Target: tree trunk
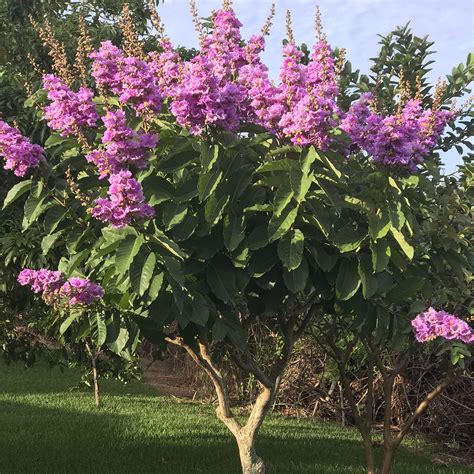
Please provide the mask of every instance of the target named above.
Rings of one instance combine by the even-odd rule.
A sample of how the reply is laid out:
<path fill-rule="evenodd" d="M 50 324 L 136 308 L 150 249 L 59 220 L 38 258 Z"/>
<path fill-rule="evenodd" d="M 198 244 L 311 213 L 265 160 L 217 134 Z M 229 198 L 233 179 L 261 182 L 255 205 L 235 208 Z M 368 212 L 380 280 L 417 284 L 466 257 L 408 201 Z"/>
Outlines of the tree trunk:
<path fill-rule="evenodd" d="M 386 446 L 384 447 L 384 451 L 383 464 L 380 473 L 383 474 L 389 474 L 391 470 L 391 466 L 392 464 L 395 447 L 391 445 L 390 446 Z"/>
<path fill-rule="evenodd" d="M 363 442 L 366 456 L 367 470 L 367 474 L 375 474 L 375 466 L 374 451 L 373 444 L 371 439 L 370 434 L 368 435 L 363 435 Z"/>
<path fill-rule="evenodd" d="M 95 402 L 96 407 L 100 407 L 100 392 L 99 385 L 97 368 L 96 364 L 98 356 L 98 351 L 94 351 L 90 345 L 86 341 L 85 346 L 91 360 L 93 383 Z"/>
<path fill-rule="evenodd" d="M 96 359 L 92 357 L 92 367 L 93 381 L 94 389 L 95 403 L 96 407 L 100 407 L 100 394 L 98 378 L 97 370 L 96 365 Z"/>
<path fill-rule="evenodd" d="M 253 436 L 246 434 L 240 434 L 236 436 L 236 439 L 238 446 L 241 464 L 243 474 L 265 474 L 265 466 L 263 461 L 256 453 L 254 443 L 255 445 L 255 440 Z"/>

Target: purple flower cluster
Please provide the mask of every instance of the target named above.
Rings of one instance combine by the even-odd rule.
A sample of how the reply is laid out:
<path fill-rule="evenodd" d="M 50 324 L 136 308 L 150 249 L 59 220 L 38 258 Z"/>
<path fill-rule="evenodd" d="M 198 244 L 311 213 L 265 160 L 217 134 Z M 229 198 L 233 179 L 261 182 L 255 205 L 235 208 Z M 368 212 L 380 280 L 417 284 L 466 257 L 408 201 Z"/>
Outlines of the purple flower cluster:
<path fill-rule="evenodd" d="M 157 145 L 158 139 L 158 135 L 145 133 L 141 131 L 137 132 L 127 126 L 125 113 L 121 110 L 108 111 L 102 119 L 105 125 L 106 130 L 102 138 L 105 148 L 101 150 L 94 150 L 86 156 L 86 159 L 96 165 L 99 171 L 101 179 L 111 174 L 115 174 L 125 169 L 128 165 L 132 165 L 139 169 L 146 169 L 146 160 L 148 151 Z"/>
<path fill-rule="evenodd" d="M 91 55 L 93 59 L 93 74 L 99 87 L 116 94 L 123 103 L 149 104 L 147 97 L 158 96 L 157 90 L 170 101 L 169 108 L 179 124 L 195 134 L 201 134 L 206 128 L 215 126 L 225 130 L 234 131 L 245 121 L 261 125 L 279 136 L 288 138 L 296 144 L 314 144 L 321 148 L 328 147 L 330 130 L 337 125 L 334 117 L 339 113 L 336 103 L 338 89 L 331 49 L 326 41 L 320 41 L 315 45 L 309 65 L 303 65 L 301 52 L 294 43 L 288 43 L 284 48 L 284 57 L 280 75 L 280 84 L 275 86 L 269 78 L 266 66 L 261 62 L 260 55 L 264 48 L 264 37 L 253 35 L 245 45 L 239 30 L 242 25 L 231 8 L 217 10 L 213 16 L 213 27 L 211 33 L 204 38 L 198 55 L 189 61 L 183 61 L 167 39 L 161 44 L 162 52 L 150 53 L 148 62 L 124 56 L 122 51 L 109 42 L 104 42 L 99 50 Z"/>
<path fill-rule="evenodd" d="M 161 109 L 161 94 L 154 76 L 154 70 L 149 63 L 140 59 L 133 57 L 124 56 L 122 51 L 109 41 L 101 42 L 101 48 L 89 56 L 93 59 L 93 65 L 92 74 L 100 88 L 109 89 L 118 96 L 120 101 L 129 105 L 139 113 L 148 112 L 154 112 L 158 113 Z"/>
<path fill-rule="evenodd" d="M 56 294 L 63 284 L 63 280 L 61 272 L 44 269 L 36 270 L 25 268 L 20 273 L 18 276 L 18 282 L 23 286 L 30 286 L 32 291 L 35 293 L 51 294 Z"/>
<path fill-rule="evenodd" d="M 337 81 L 331 49 L 325 40 L 320 40 L 314 47 L 310 62 L 307 66 L 301 65 L 301 53 L 290 43 L 285 46 L 285 57 L 280 76 L 282 80 L 282 91 L 286 100 L 287 110 L 280 120 L 279 125 L 284 136 L 289 137 L 293 143 L 303 145 L 312 144 L 321 149 L 327 148 L 330 140 L 329 132 L 338 125 L 335 119 L 339 112 L 336 102 L 338 91 Z"/>
<path fill-rule="evenodd" d="M 97 300 L 104 296 L 104 291 L 102 287 L 86 278 L 73 277 L 65 281 L 60 271 L 53 271 L 45 269 L 35 270 L 24 268 L 18 276 L 18 282 L 23 286 L 28 286 L 36 293 L 41 293 L 44 300 L 49 303 L 53 303 L 57 301 L 61 298 L 65 298 L 70 306 L 85 305 L 90 305 Z"/>
<path fill-rule="evenodd" d="M 442 310 L 438 311 L 431 307 L 427 311 L 416 316 L 412 323 L 416 339 L 420 342 L 425 342 L 433 340 L 439 336 L 447 340 L 459 340 L 467 344 L 474 343 L 474 331 L 466 322 L 457 317 Z"/>
<path fill-rule="evenodd" d="M 350 137 L 355 145 L 372 155 L 375 161 L 384 165 L 405 168 L 411 171 L 415 171 L 416 167 L 433 148 L 441 135 L 445 126 L 454 116 L 453 112 L 442 110 L 423 110 L 418 100 L 409 100 L 398 114 L 387 116 L 383 116 L 371 110 L 370 105 L 372 98 L 370 92 L 362 95 L 359 101 L 354 104 L 341 122 L 340 126 Z"/>
<path fill-rule="evenodd" d="M 170 109 L 176 118 L 178 124 L 188 129 L 194 134 L 200 134 L 206 126 L 214 125 L 226 130 L 236 130 L 240 124 L 239 106 L 242 101 L 242 92 L 240 87 L 232 81 L 219 81 L 218 77 L 214 72 L 214 63 L 204 56 L 198 56 L 183 65 L 179 85 L 174 88 Z"/>
<path fill-rule="evenodd" d="M 175 50 L 169 41 L 163 41 L 161 45 L 162 52 L 152 52 L 149 54 L 150 60 L 149 67 L 163 96 L 168 98 L 172 96 L 174 89 L 180 80 L 182 63 L 179 53 Z"/>
<path fill-rule="evenodd" d="M 66 298 L 69 300 L 69 304 L 73 306 L 80 305 L 92 305 L 96 300 L 101 299 L 104 295 L 104 290 L 100 285 L 92 282 L 89 279 L 85 278 L 72 277 L 64 283 L 59 292 L 61 296 Z"/>
<path fill-rule="evenodd" d="M 128 225 L 134 220 L 139 219 L 151 219 L 154 215 L 154 209 L 144 202 L 144 198 L 143 191 L 140 184 L 132 176 L 131 172 L 127 170 L 112 174 L 109 178 L 110 186 L 108 192 L 108 198 L 100 198 L 95 201 L 96 206 L 92 210 L 92 215 L 99 220 L 110 223 L 113 227 L 118 228 Z"/>
<path fill-rule="evenodd" d="M 48 99 L 53 102 L 44 108 L 44 114 L 49 126 L 53 129 L 60 131 L 61 136 L 68 136 L 75 133 L 78 128 L 85 126 L 92 127 L 96 125 L 98 118 L 96 107 L 92 100 L 94 95 L 93 91 L 89 88 L 85 87 L 81 87 L 78 92 L 74 92 L 59 78 L 51 74 L 43 75 L 43 84 L 48 95 Z"/>
<path fill-rule="evenodd" d="M 0 119 L 0 156 L 4 157 L 6 162 L 4 166 L 5 169 L 13 171 L 16 176 L 25 176 L 30 169 L 38 167 L 41 161 L 44 160 L 44 151 L 42 147 L 35 144 L 31 144 L 27 138 L 23 136 L 14 128 L 10 126 L 5 122 Z"/>

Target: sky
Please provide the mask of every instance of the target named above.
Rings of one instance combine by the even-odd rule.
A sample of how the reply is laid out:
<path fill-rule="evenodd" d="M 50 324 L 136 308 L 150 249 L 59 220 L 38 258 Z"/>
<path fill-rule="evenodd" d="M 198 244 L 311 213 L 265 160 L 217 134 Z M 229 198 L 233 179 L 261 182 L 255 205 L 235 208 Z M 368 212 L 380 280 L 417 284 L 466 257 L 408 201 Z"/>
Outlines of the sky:
<path fill-rule="evenodd" d="M 324 29 L 331 46 L 346 47 L 347 57 L 355 68 L 367 73 L 370 66 L 370 60 L 378 51 L 378 34 L 387 34 L 397 26 L 410 22 L 413 31 L 418 37 L 427 35 L 435 43 L 432 57 L 435 61 L 430 76 L 433 81 L 450 73 L 453 66 L 466 61 L 467 54 L 474 49 L 474 0 L 234 0 L 233 7 L 243 25 L 242 31 L 245 39 L 259 32 L 266 18 L 272 3 L 276 4 L 276 15 L 273 22 L 270 39 L 263 57 L 270 70 L 271 75 L 276 78 L 281 56 L 281 40 L 285 38 L 285 13 L 288 8 L 292 12 L 294 36 L 297 42 L 312 45 L 315 39 L 314 24 L 314 15 L 316 4 L 321 8 Z M 166 31 L 175 45 L 197 46 L 197 36 L 193 27 L 187 0 L 166 0 L 158 6 L 158 11 L 165 25 Z M 208 17 L 211 11 L 219 8 L 221 0 L 196 0 L 200 17 Z M 461 161 L 455 151 L 444 157 L 446 173 L 453 172 Z"/>

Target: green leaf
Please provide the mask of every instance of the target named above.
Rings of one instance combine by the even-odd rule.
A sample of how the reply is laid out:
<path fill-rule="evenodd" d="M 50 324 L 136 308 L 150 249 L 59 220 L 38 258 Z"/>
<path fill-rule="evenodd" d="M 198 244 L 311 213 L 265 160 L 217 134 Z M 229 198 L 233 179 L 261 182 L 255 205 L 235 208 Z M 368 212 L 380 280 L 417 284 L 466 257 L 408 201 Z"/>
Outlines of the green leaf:
<path fill-rule="evenodd" d="M 173 239 L 177 242 L 181 242 L 190 238 L 193 234 L 199 222 L 197 217 L 193 215 L 188 214 L 182 222 L 173 227 L 172 232 Z"/>
<path fill-rule="evenodd" d="M 61 323 L 59 330 L 59 334 L 62 336 L 76 319 L 78 318 L 79 314 L 75 312 L 69 316 L 66 320 Z"/>
<path fill-rule="evenodd" d="M 385 240 L 380 240 L 371 244 L 372 258 L 372 263 L 375 274 L 381 272 L 386 269 L 390 259 L 391 253 L 391 249 L 389 243 Z"/>
<path fill-rule="evenodd" d="M 87 258 L 89 256 L 90 250 L 86 248 L 80 252 L 75 254 L 70 257 L 68 262 L 67 267 L 64 272 L 68 275 L 72 275 L 75 271 Z"/>
<path fill-rule="evenodd" d="M 157 275 L 154 276 L 151 281 L 148 290 L 148 298 L 150 302 L 151 302 L 155 301 L 158 296 L 163 284 L 164 273 L 162 272 Z"/>
<path fill-rule="evenodd" d="M 41 246 L 42 251 L 44 255 L 47 255 L 52 247 L 56 242 L 60 236 L 64 233 L 64 230 L 61 230 L 57 232 L 46 236 L 42 239 Z"/>
<path fill-rule="evenodd" d="M 209 318 L 209 304 L 205 298 L 202 295 L 198 294 L 194 296 L 192 304 L 192 313 L 191 318 L 192 322 L 201 326 L 205 326 Z"/>
<path fill-rule="evenodd" d="M 45 203 L 46 196 L 40 197 L 35 197 L 34 194 L 30 194 L 30 195 L 25 203 L 24 210 L 24 216 L 22 224 L 23 231 L 27 229 L 40 217 L 40 215 L 48 209 L 53 206 L 52 202 Z"/>
<path fill-rule="evenodd" d="M 386 298 L 387 303 L 399 303 L 406 304 L 410 298 L 420 291 L 424 283 L 424 279 L 419 277 L 410 277 L 404 279 L 398 283 L 394 288 L 387 293 Z"/>
<path fill-rule="evenodd" d="M 389 211 L 391 224 L 395 229 L 400 230 L 402 229 L 406 221 L 406 218 L 401 208 L 401 204 L 399 203 L 391 203 L 389 207 Z"/>
<path fill-rule="evenodd" d="M 105 342 L 106 341 L 107 333 L 107 328 L 105 322 L 99 313 L 96 314 L 97 328 L 97 335 L 96 346 L 100 348 Z"/>
<path fill-rule="evenodd" d="M 362 293 L 364 298 L 367 299 L 371 298 L 376 292 L 378 287 L 377 282 L 377 278 L 373 271 L 371 260 L 370 256 L 366 254 L 359 256 L 359 261 L 358 270 L 362 285 Z"/>
<path fill-rule="evenodd" d="M 154 235 L 150 236 L 150 240 L 168 251 L 172 255 L 177 257 L 182 260 L 187 257 L 186 253 L 172 240 L 165 235 L 162 231 L 157 229 L 154 231 Z"/>
<path fill-rule="evenodd" d="M 128 331 L 126 328 L 120 327 L 120 328 L 116 337 L 113 341 L 107 343 L 108 346 L 111 351 L 119 355 L 121 353 L 128 341 L 129 335 Z"/>
<path fill-rule="evenodd" d="M 297 201 L 300 202 L 304 199 L 311 185 L 313 179 L 313 175 L 308 175 L 304 173 L 298 169 L 291 169 L 289 177 L 289 183 L 292 190 Z"/>
<path fill-rule="evenodd" d="M 331 231 L 332 227 L 332 222 L 331 215 L 326 207 L 322 203 L 314 199 L 308 202 L 309 207 L 312 214 L 305 216 L 310 224 L 315 224 L 321 231 L 326 238 L 328 237 Z"/>
<path fill-rule="evenodd" d="M 375 241 L 386 236 L 390 229 L 391 225 L 389 212 L 385 209 L 381 209 L 374 213 L 370 213 L 368 217 L 369 227 L 369 233 L 373 241 Z"/>
<path fill-rule="evenodd" d="M 175 154 L 169 157 L 164 160 L 159 161 L 157 169 L 165 173 L 171 173 L 179 170 L 185 167 L 189 164 L 196 160 L 198 154 L 193 150 L 188 150 L 183 152 Z"/>
<path fill-rule="evenodd" d="M 268 229 L 268 237 L 270 243 L 278 239 L 286 233 L 291 227 L 295 221 L 297 216 L 298 209 L 293 207 L 289 204 L 283 211 L 280 215 L 273 215 L 269 222 Z"/>
<path fill-rule="evenodd" d="M 30 178 L 29 180 L 22 181 L 13 186 L 8 192 L 5 198 L 3 205 L 4 210 L 8 205 L 12 203 L 19 198 L 24 194 L 31 189 L 32 182 Z"/>
<path fill-rule="evenodd" d="M 219 153 L 219 149 L 218 145 L 213 145 L 208 147 L 206 143 L 202 142 L 201 145 L 201 150 L 200 159 L 201 165 L 204 171 L 208 171 L 212 168 L 213 164 L 217 161 Z"/>
<path fill-rule="evenodd" d="M 288 204 L 290 203 L 293 196 L 293 191 L 286 186 L 281 186 L 276 191 L 274 200 L 273 205 L 273 209 L 274 215 L 278 217 Z"/>
<path fill-rule="evenodd" d="M 268 242 L 268 238 L 267 225 L 257 225 L 252 231 L 248 237 L 247 244 L 250 250 L 257 250 L 261 248 L 266 246 Z"/>
<path fill-rule="evenodd" d="M 138 253 L 143 243 L 143 237 L 134 235 L 127 235 L 124 240 L 121 241 L 117 249 L 115 257 L 115 264 L 117 273 L 122 274 L 129 270 L 131 264 L 133 260 Z"/>
<path fill-rule="evenodd" d="M 358 290 L 361 284 L 361 280 L 358 271 L 358 266 L 355 260 L 344 259 L 339 268 L 336 283 L 336 297 L 344 301 L 350 299 Z"/>
<path fill-rule="evenodd" d="M 294 270 L 300 266 L 302 259 L 304 247 L 304 234 L 298 229 L 294 229 L 286 234 L 279 240 L 278 247 L 278 255 L 285 268 L 290 271 Z"/>
<path fill-rule="evenodd" d="M 45 142 L 44 144 L 44 148 L 47 149 L 60 144 L 68 140 L 70 140 L 66 137 L 61 136 L 59 133 L 52 133 Z"/>
<path fill-rule="evenodd" d="M 297 161 L 289 159 L 284 159 L 280 160 L 276 160 L 265 163 L 260 166 L 256 171 L 258 173 L 274 172 L 283 171 L 288 171 L 293 168 L 298 168 L 299 164 Z"/>
<path fill-rule="evenodd" d="M 391 229 L 392 234 L 402 250 L 409 259 L 410 260 L 412 260 L 414 255 L 414 249 L 406 240 L 404 236 L 400 231 L 393 227 Z"/>
<path fill-rule="evenodd" d="M 229 201 L 230 197 L 227 195 L 222 196 L 218 198 L 214 193 L 207 201 L 205 207 L 205 218 L 210 227 L 212 227 L 219 222 L 222 216 Z"/>
<path fill-rule="evenodd" d="M 214 342 L 220 342 L 224 341 L 225 338 L 229 329 L 228 327 L 222 319 L 219 319 L 215 321 L 215 322 L 212 329 L 212 338 Z"/>
<path fill-rule="evenodd" d="M 341 229 L 337 232 L 333 239 L 334 242 L 342 253 L 350 252 L 355 250 L 359 248 L 361 244 L 365 237 L 364 232 L 360 229 L 354 229 L 352 226 L 348 225 Z"/>
<path fill-rule="evenodd" d="M 206 275 L 207 282 L 211 290 L 218 298 L 226 303 L 231 301 L 236 292 L 236 282 L 235 271 L 231 263 L 224 258 L 214 260 L 211 265 L 207 268 Z"/>
<path fill-rule="evenodd" d="M 221 180 L 223 175 L 222 171 L 217 172 L 211 172 L 205 173 L 200 175 L 198 181 L 198 195 L 201 202 L 205 201 L 215 190 L 217 186 Z"/>
<path fill-rule="evenodd" d="M 67 213 L 68 209 L 59 205 L 55 205 L 46 212 L 44 220 L 44 228 L 46 233 L 50 233 L 54 232 L 58 225 Z"/>
<path fill-rule="evenodd" d="M 163 211 L 163 223 L 168 231 L 169 229 L 183 221 L 187 214 L 187 202 L 180 203 L 173 200 L 166 205 Z"/>
<path fill-rule="evenodd" d="M 156 255 L 152 252 L 146 252 L 142 249 L 134 259 L 129 271 L 130 277 L 131 289 L 142 297 L 148 289 L 151 281 L 156 263 Z"/>
<path fill-rule="evenodd" d="M 174 192 L 174 188 L 172 184 L 164 178 L 159 176 L 153 175 L 144 179 L 143 183 L 142 183 L 144 191 L 145 196 L 148 204 L 154 206 L 161 203 L 169 200 L 173 198 Z"/>
<path fill-rule="evenodd" d="M 307 261 L 303 258 L 300 265 L 294 270 L 290 271 L 285 268 L 283 270 L 283 278 L 285 285 L 291 292 L 296 294 L 304 291 L 308 280 L 309 270 Z"/>
<path fill-rule="evenodd" d="M 334 165 L 331 161 L 325 154 L 320 151 L 315 151 L 314 147 L 310 147 L 314 154 L 314 157 L 324 164 L 328 169 L 332 171 L 334 177 L 338 179 L 341 178 L 342 174 Z"/>
<path fill-rule="evenodd" d="M 232 212 L 225 216 L 224 222 L 223 233 L 224 243 L 228 250 L 231 251 L 235 250 L 245 237 L 245 217 L 244 213 L 236 213 Z"/>

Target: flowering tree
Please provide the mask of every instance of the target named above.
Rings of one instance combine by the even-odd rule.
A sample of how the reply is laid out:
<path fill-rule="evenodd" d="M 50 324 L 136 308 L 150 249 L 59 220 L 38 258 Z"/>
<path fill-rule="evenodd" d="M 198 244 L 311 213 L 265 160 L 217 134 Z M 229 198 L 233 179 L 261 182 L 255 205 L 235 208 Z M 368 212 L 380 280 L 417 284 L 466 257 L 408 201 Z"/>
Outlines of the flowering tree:
<path fill-rule="evenodd" d="M 374 77 L 359 82 L 357 73 L 352 80 L 355 91 L 378 90 L 377 101 L 393 114 L 381 117 L 368 110 L 367 104 L 372 98 L 363 92 L 360 100 L 351 106 L 341 125 L 362 151 L 371 155 L 373 159 L 390 166 L 401 150 L 411 150 L 402 160 L 411 172 L 405 175 L 392 173 L 367 179 L 367 168 L 351 168 L 351 194 L 367 205 L 372 201 L 366 223 L 370 240 L 369 249 L 357 248 L 358 261 L 354 262 L 351 279 L 336 279 L 335 298 L 322 322 L 311 328 L 311 333 L 335 361 L 354 421 L 363 438 L 369 473 L 377 472 L 372 435 L 374 420 L 374 389 L 377 377 L 383 381 L 383 397 L 384 453 L 381 472 L 389 473 L 395 451 L 415 422 L 461 370 L 469 366 L 471 355 L 468 345 L 473 343 L 473 331 L 467 322 L 440 309 L 449 308 L 465 318 L 472 314 L 472 240 L 470 180 L 472 167 L 467 156 L 458 179 L 442 177 L 439 172 L 437 150 L 441 145 L 446 150 L 454 146 L 462 153 L 467 130 L 472 127 L 471 110 L 458 111 L 458 121 L 447 139 L 438 143 L 421 139 L 419 126 L 429 117 L 439 98 L 439 90 L 432 99 L 423 73 L 409 77 L 412 71 L 427 71 L 426 61 L 431 45 L 426 39 L 415 38 L 405 26 L 382 40 L 382 50 L 373 67 Z M 425 352 L 445 374 L 431 391 L 425 394 L 406 420 L 395 420 L 393 413 L 394 381 L 406 370 L 414 355 Z M 454 69 L 447 85 L 442 86 L 445 100 L 459 96 L 472 79 L 471 55 L 466 64 Z M 367 377 L 367 389 L 361 400 L 356 399 L 350 384 L 350 360 L 357 355 L 363 355 Z M 422 86 L 417 100 L 409 100 L 403 108 L 399 100 L 408 93 L 401 83 Z M 417 120 L 413 107 L 418 103 L 432 104 Z M 395 79 L 399 90 L 388 87 L 380 88 L 379 83 L 389 84 L 385 77 Z M 350 294 L 338 289 L 338 280 L 342 284 L 349 282 Z M 417 341 L 426 345 L 422 348 L 413 338 L 412 326 Z M 439 310 L 426 309 L 430 304 L 436 305 Z M 393 425 L 398 425 L 399 431 L 393 434 Z M 420 158 L 424 168 L 417 167 Z M 410 62 L 408 70 L 402 66 Z M 409 232 L 406 239 L 401 232 Z M 388 180 L 381 186 L 381 179 Z"/>
<path fill-rule="evenodd" d="M 257 434 L 277 395 L 279 380 L 291 356 L 294 344 L 309 325 L 349 304 L 348 319 L 357 311 L 361 318 L 366 302 L 385 298 L 407 278 L 404 267 L 411 268 L 415 250 L 409 242 L 416 230 L 410 203 L 420 197 L 414 175 L 455 113 L 443 107 L 443 89 L 426 104 L 401 80 L 408 96 L 399 97 L 398 110 L 385 110 L 377 104 L 377 94 L 365 94 L 349 108 L 359 94 L 346 93 L 343 51 L 333 52 L 318 26 L 318 38 L 309 57 L 296 44 L 287 15 L 288 39 L 284 47 L 279 83 L 272 82 L 260 57 L 271 22 L 271 15 L 261 33 L 244 42 L 230 2 L 212 16 L 210 32 L 205 32 L 195 15 L 201 48 L 194 57 L 183 59 L 165 36 L 158 15 L 152 15 L 160 40 L 159 50 L 145 54 L 126 13 L 122 22 L 124 46 L 120 49 L 107 40 L 89 54 L 91 77 L 76 75 L 60 50 L 53 53 L 54 75 L 43 76 L 44 92 L 35 94 L 30 103 L 42 108 L 52 134 L 42 147 L 34 145 L 7 124 L 1 125 L 0 150 L 10 170 L 24 179 L 11 188 L 3 205 L 25 198 L 24 226 L 34 225 L 44 230 L 44 252 L 62 250 L 58 272 L 24 270 L 19 281 L 38 289 L 48 301 L 87 308 L 99 298 L 108 317 L 90 318 L 90 310 L 68 316 L 61 328 L 68 330 L 73 321 L 103 344 L 123 356 L 136 345 L 138 333 L 155 343 L 167 342 L 183 347 L 213 381 L 218 401 L 217 414 L 237 440 L 243 473 L 265 472 L 265 465 L 254 449 Z M 224 356 L 257 380 L 261 388 L 245 424 L 235 418 L 220 363 Z M 265 326 L 280 335 L 270 370 L 263 370 L 252 337 L 252 327 Z"/>

